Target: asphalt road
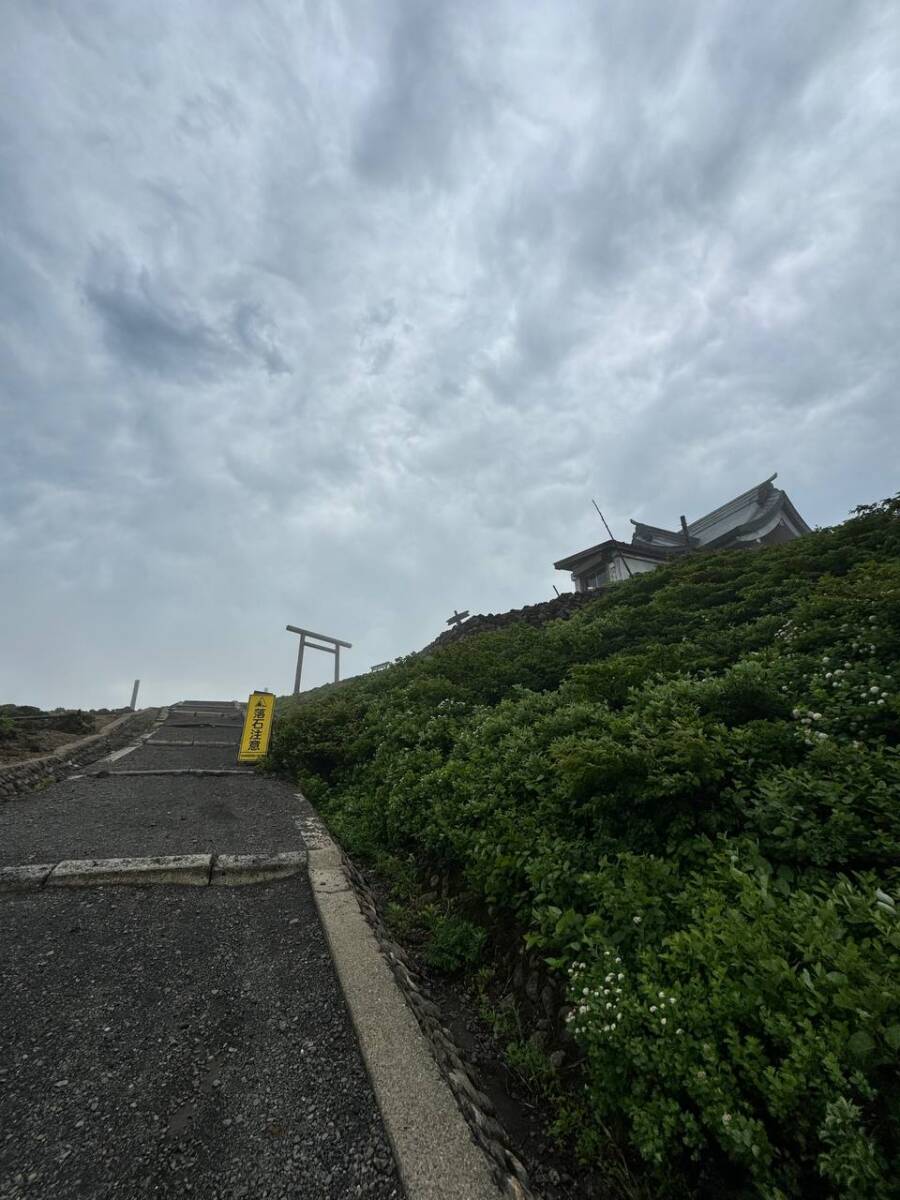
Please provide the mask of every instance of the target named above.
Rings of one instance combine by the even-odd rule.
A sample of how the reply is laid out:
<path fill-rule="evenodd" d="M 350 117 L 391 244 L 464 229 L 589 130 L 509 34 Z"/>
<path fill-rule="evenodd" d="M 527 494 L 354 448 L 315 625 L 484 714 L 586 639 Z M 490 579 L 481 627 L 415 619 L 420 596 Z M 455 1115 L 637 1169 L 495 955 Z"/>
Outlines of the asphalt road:
<path fill-rule="evenodd" d="M 305 875 L 277 883 L 233 888 L 121 887 L 0 896 L 0 1200 L 26 1198 L 194 1197 L 215 1199 L 402 1197 L 401 1187 Z M 110 777 L 67 781 L 0 807 L 0 861 L 7 863 L 130 854 L 281 850 L 299 847 L 299 803 L 286 785 L 264 778 Z M 130 767 L 142 749 L 109 765 Z"/>

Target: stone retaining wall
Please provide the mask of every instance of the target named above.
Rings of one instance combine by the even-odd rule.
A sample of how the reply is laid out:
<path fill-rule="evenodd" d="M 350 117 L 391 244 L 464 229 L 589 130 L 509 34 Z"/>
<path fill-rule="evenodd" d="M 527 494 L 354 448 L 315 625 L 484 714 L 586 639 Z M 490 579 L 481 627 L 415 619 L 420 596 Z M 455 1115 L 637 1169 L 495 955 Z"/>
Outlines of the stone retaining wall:
<path fill-rule="evenodd" d="M 445 631 L 421 650 L 411 652 L 405 657 L 412 659 L 422 655 L 429 655 L 437 650 L 474 635 L 501 629 L 516 623 L 524 623 L 537 627 L 552 621 L 568 619 L 587 605 L 598 600 L 603 594 L 599 589 L 583 593 L 566 593 L 547 601 L 497 614 L 476 614 L 459 625 Z M 327 695 L 340 688 L 366 677 L 366 673 L 354 676 L 349 676 L 336 683 L 328 683 L 302 691 L 299 696 L 289 698 L 293 704 L 307 704 Z"/>
<path fill-rule="evenodd" d="M 567 619 L 586 605 L 599 599 L 603 593 L 595 590 L 583 593 L 565 593 L 551 600 L 497 614 L 476 614 L 461 624 L 445 631 L 419 653 L 427 653 L 476 634 L 498 630 L 516 623 L 524 623 L 534 626 L 540 626 L 555 620 Z"/>
<path fill-rule="evenodd" d="M 98 733 L 65 745 L 50 754 L 0 766 L 0 803 L 26 792 L 44 787 L 69 775 L 83 765 L 127 744 L 152 724 L 158 713 L 159 709 L 147 709 L 127 713 Z"/>
<path fill-rule="evenodd" d="M 499 1121 L 492 1101 L 478 1085 L 477 1074 L 449 1030 L 441 1021 L 441 1010 L 428 998 L 424 982 L 418 977 L 406 952 L 390 938 L 379 916 L 375 898 L 362 876 L 347 855 L 342 852 L 342 861 L 345 873 L 354 890 L 362 912 L 372 928 L 381 949 L 449 1085 L 477 1143 L 490 1159 L 496 1183 L 511 1200 L 540 1200 L 530 1188 L 528 1171 L 512 1150 L 510 1139 Z"/>

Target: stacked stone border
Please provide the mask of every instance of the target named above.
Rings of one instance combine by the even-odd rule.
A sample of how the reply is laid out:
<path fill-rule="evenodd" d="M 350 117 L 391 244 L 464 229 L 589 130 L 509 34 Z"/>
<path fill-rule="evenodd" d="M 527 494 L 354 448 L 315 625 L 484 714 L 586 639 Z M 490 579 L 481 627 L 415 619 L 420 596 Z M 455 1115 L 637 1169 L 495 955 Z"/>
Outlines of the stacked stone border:
<path fill-rule="evenodd" d="M 128 712 L 97 733 L 60 747 L 51 754 L 0 766 L 0 804 L 18 795 L 45 787 L 69 775 L 85 764 L 132 742 L 136 736 L 155 721 L 160 709 L 145 709 L 134 712 Z"/>
<path fill-rule="evenodd" d="M 601 589 L 580 593 L 564 593 L 552 599 L 502 613 L 476 614 L 453 628 L 446 630 L 426 646 L 395 661 L 402 661 L 432 654 L 469 637 L 502 629 L 519 623 L 539 627 L 553 621 L 567 620 L 587 606 L 598 601 L 605 594 Z M 337 683 L 326 683 L 303 691 L 297 696 L 287 698 L 293 705 L 310 703 L 339 689 L 367 677 L 366 671 L 342 679 Z"/>
<path fill-rule="evenodd" d="M 417 974 L 406 952 L 390 938 L 378 912 L 376 899 L 360 872 L 341 849 L 342 868 L 352 887 L 361 911 L 372 929 L 380 949 L 413 1013 L 439 1067 L 451 1090 L 476 1142 L 490 1158 L 493 1178 L 505 1195 L 515 1200 L 539 1200 L 538 1195 L 531 1189 L 527 1170 L 511 1149 L 511 1140 L 499 1121 L 492 1100 L 479 1088 L 475 1069 L 467 1060 L 465 1052 L 454 1040 L 452 1034 L 441 1021 L 441 1011 L 428 997 L 426 987 Z"/>
<path fill-rule="evenodd" d="M 518 623 L 539 627 L 552 621 L 566 620 L 588 605 L 594 603 L 604 595 L 599 589 L 585 592 L 563 593 L 555 598 L 501 613 L 477 614 L 455 627 L 444 631 L 418 654 L 429 654 L 436 650 L 477 634 L 499 630 Z"/>

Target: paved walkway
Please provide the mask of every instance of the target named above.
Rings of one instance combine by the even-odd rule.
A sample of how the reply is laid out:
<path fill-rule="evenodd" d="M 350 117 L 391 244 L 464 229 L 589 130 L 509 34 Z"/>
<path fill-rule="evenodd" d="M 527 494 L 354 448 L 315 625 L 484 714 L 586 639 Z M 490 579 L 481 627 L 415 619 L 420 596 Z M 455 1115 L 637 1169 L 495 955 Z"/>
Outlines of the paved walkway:
<path fill-rule="evenodd" d="M 279 882 L 242 887 L 105 887 L 0 896 L 0 1198 L 94 1197 L 325 1198 L 403 1196 L 400 1179 L 311 895 L 306 871 Z M 238 774 L 132 774 L 144 771 L 234 771 L 241 716 L 233 704 L 188 702 L 175 707 L 141 747 L 89 768 L 81 775 L 0 806 L 0 866 L 81 858 L 197 853 L 270 853 L 301 849 L 301 803 L 287 786 L 249 771 Z"/>

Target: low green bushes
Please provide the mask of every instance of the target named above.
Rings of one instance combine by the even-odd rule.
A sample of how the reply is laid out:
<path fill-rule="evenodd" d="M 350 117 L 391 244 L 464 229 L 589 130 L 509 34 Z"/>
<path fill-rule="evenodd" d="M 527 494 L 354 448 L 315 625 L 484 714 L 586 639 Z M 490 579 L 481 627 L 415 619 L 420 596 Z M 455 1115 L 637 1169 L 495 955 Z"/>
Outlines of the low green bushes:
<path fill-rule="evenodd" d="M 897 1052 L 900 1047 L 900 990 L 896 908 L 872 874 L 800 886 L 791 870 L 774 871 L 750 841 L 713 850 L 706 866 L 668 896 L 674 912 L 651 912 L 632 937 L 619 942 L 605 918 L 585 932 L 581 954 L 569 966 L 572 1026 L 585 1055 L 586 1091 L 569 1102 L 560 1126 L 574 1130 L 585 1153 L 603 1154 L 604 1126 L 620 1127 L 663 1177 L 701 1163 L 704 1175 L 752 1181 L 759 1195 L 892 1195 L 898 1096 Z"/>
<path fill-rule="evenodd" d="M 900 501 L 868 507 L 846 524 L 777 548 L 696 557 L 617 586 L 566 622 L 487 633 L 360 680 L 290 713 L 277 728 L 271 761 L 294 774 L 350 851 L 409 881 L 439 873 L 457 899 L 423 921 L 433 965 L 455 971 L 502 956 L 515 939 L 542 953 L 569 988 L 568 1030 L 580 1054 L 578 1069 L 560 1082 L 557 1130 L 596 1165 L 624 1152 L 650 1185 L 676 1195 L 889 1197 L 900 1177 L 898 1054 L 900 1047 L 900 735 Z"/>

